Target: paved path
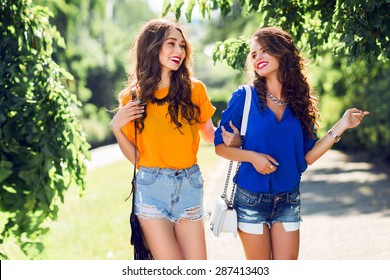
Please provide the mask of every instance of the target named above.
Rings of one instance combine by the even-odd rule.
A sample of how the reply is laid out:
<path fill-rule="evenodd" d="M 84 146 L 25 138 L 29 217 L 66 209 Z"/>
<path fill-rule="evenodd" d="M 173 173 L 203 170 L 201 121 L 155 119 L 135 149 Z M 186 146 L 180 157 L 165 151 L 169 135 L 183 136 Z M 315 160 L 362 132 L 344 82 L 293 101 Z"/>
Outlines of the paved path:
<path fill-rule="evenodd" d="M 301 259 L 375 259 L 390 260 L 390 167 L 379 164 L 369 163 L 370 158 L 358 155 L 348 156 L 340 152 L 331 150 L 308 169 L 303 178 L 302 189 L 302 213 L 303 219 L 301 235 Z"/>
<path fill-rule="evenodd" d="M 384 260 L 390 260 L 390 169 L 388 165 L 369 163 L 371 159 L 363 156 L 350 156 L 332 149 L 308 169 L 303 176 L 301 189 L 302 211 L 300 259 L 313 260 L 337 260 L 341 259 Z M 219 260 L 245 259 L 239 238 L 227 233 L 222 234 L 219 238 L 213 236 L 208 226 L 210 221 L 206 219 L 206 235 L 209 259 Z M 205 208 L 209 213 L 212 209 L 214 200 L 221 192 L 224 184 L 228 161 L 220 159 L 213 172 L 205 172 Z M 117 145 L 110 145 L 92 151 L 92 161 L 87 165 L 89 170 L 125 159 Z"/>

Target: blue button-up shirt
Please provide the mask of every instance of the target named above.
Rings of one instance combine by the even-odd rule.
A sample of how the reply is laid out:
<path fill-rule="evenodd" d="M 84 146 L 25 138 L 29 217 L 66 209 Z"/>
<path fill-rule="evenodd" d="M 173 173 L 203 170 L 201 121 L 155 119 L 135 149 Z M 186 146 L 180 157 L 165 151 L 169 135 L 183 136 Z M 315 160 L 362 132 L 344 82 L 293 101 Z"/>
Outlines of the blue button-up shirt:
<path fill-rule="evenodd" d="M 257 172 L 251 163 L 247 162 L 242 162 L 238 174 L 235 179 L 236 183 L 241 187 L 257 193 L 270 193 L 275 194 L 285 192 L 293 192 L 299 188 L 302 173 L 307 169 L 307 164 L 305 160 L 305 155 L 314 145 L 317 139 L 311 139 L 308 131 L 302 127 L 301 123 L 293 114 L 288 104 L 279 123 L 273 111 L 268 108 L 263 109 L 263 103 L 259 98 L 255 89 L 251 85 L 252 95 L 247 131 L 243 143 L 243 149 L 249 150 L 270 155 L 279 163 L 276 171 L 268 175 L 263 175 Z M 231 99 L 228 104 L 227 109 L 223 111 L 220 125 L 215 132 L 215 137 L 214 144 L 218 145 L 223 143 L 221 131 L 222 124 L 228 131 L 232 132 L 229 123 L 230 119 L 236 127 L 240 130 L 246 91 L 243 87 L 239 87 L 233 94 Z"/>

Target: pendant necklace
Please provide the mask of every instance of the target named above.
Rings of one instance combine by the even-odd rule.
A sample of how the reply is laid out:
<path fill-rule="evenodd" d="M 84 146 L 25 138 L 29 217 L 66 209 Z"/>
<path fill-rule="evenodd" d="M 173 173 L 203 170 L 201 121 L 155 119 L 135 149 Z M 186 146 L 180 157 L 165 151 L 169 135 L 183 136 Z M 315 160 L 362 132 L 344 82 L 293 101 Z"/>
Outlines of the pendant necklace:
<path fill-rule="evenodd" d="M 270 92 L 266 91 L 266 94 L 268 98 L 276 104 L 280 106 L 285 106 L 289 103 L 288 102 L 279 100 L 279 99 L 272 95 Z"/>

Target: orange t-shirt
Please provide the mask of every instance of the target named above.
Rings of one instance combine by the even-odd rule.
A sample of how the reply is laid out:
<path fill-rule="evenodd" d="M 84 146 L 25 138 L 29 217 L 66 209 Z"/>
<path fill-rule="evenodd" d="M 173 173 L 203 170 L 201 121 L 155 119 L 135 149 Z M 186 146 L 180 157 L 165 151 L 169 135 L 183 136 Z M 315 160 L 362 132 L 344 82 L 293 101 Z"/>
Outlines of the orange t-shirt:
<path fill-rule="evenodd" d="M 138 166 L 180 169 L 190 167 L 197 162 L 197 152 L 199 147 L 200 137 L 199 131 L 200 127 L 199 122 L 191 125 L 185 121 L 181 121 L 181 116 L 179 113 L 179 121 L 182 123 L 181 132 L 177 129 L 175 124 L 172 122 L 168 113 L 168 103 L 160 105 L 150 103 L 145 108 L 147 115 L 144 121 L 144 129 L 141 133 L 137 133 L 137 147 L 140 153 Z M 211 118 L 215 111 L 215 107 L 211 103 L 207 95 L 206 88 L 202 82 L 196 80 L 192 80 L 192 102 L 200 107 L 200 123 L 205 123 Z M 122 131 L 130 141 L 134 143 L 134 123 L 133 121 L 122 127 Z M 155 97 L 160 99 L 167 96 L 169 87 L 160 89 L 155 92 Z M 126 104 L 129 98 L 122 101 L 122 105 Z"/>

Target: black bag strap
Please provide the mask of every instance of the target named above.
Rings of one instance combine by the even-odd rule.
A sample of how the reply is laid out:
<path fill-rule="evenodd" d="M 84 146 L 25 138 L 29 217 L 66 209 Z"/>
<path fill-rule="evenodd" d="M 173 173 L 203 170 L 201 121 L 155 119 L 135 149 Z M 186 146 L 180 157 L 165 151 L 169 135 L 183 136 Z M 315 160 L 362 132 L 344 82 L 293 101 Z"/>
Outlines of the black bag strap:
<path fill-rule="evenodd" d="M 135 196 L 136 180 L 136 176 L 137 158 L 137 120 L 134 120 L 134 133 L 135 137 L 134 144 L 134 161 L 133 170 L 132 189 L 133 196 L 132 201 L 132 206 L 134 209 L 135 200 Z M 133 91 L 132 96 L 132 100 L 135 101 L 136 97 L 136 93 L 137 92 Z"/>
<path fill-rule="evenodd" d="M 133 194 L 132 201 L 132 212 L 134 212 L 135 195 L 136 181 L 136 176 L 137 158 L 137 123 L 135 119 L 134 122 L 134 146 L 134 158 L 133 173 L 133 177 L 131 182 L 131 186 L 132 186 L 129 196 L 124 200 L 127 201 L 129 197 Z M 134 101 L 136 98 L 136 93 L 134 90 L 132 93 L 132 100 Z"/>

